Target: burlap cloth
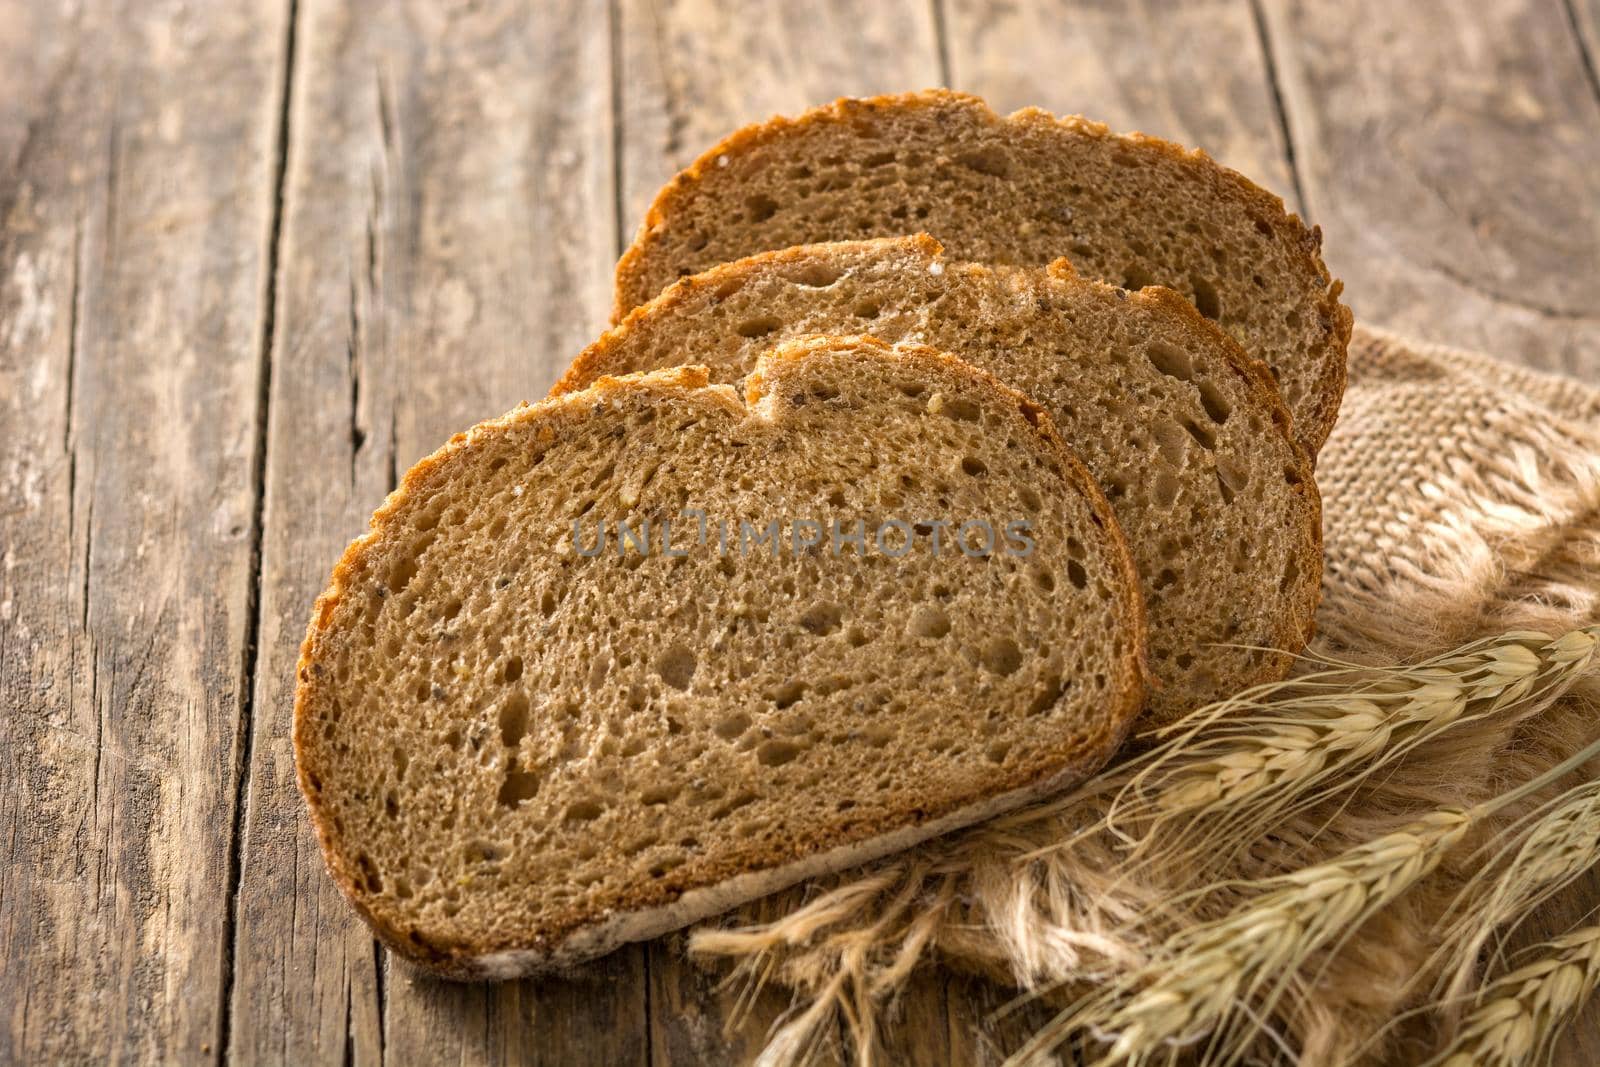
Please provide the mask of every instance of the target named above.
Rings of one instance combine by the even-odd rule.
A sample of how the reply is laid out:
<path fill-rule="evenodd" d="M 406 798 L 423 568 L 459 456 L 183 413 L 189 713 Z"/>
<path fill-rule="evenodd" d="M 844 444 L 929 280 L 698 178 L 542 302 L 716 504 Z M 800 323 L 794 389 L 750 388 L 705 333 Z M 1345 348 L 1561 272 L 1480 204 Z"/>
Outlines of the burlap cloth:
<path fill-rule="evenodd" d="M 1382 331 L 1357 327 L 1349 351 L 1350 381 L 1338 424 L 1318 459 L 1317 480 L 1323 497 L 1326 564 L 1319 642 L 1367 647 L 1378 630 L 1388 645 L 1407 632 L 1396 613 L 1413 629 L 1413 647 L 1392 649 L 1398 655 L 1435 648 L 1521 625 L 1559 631 L 1600 620 L 1600 391 L 1573 379 L 1533 372 L 1475 353 L 1401 339 Z"/>

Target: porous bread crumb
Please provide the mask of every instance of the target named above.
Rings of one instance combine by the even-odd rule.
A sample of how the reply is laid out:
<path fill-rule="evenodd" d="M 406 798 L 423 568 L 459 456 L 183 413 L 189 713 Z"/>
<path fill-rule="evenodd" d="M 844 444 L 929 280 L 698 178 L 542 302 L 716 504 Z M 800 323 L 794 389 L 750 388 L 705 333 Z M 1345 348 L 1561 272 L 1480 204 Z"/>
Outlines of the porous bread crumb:
<path fill-rule="evenodd" d="M 1313 458 L 1333 426 L 1344 387 L 1351 318 L 1320 256 L 1320 232 L 1287 213 L 1281 200 L 1204 155 L 1142 134 L 1116 135 L 1098 123 L 1030 108 L 1002 119 L 977 97 L 935 90 L 860 100 L 846 98 L 791 119 L 778 118 L 736 131 L 662 189 L 616 269 L 616 321 L 676 280 L 754 253 L 817 242 L 930 232 L 958 259 L 995 264 L 1044 265 L 1064 256 L 1083 275 L 1133 290 L 1159 283 L 1182 294 L 1271 369 L 1294 416 L 1296 436 Z"/>
<path fill-rule="evenodd" d="M 945 261 L 937 242 L 925 236 L 797 247 L 717 267 L 671 287 L 581 354 L 555 391 L 584 388 L 600 376 L 670 366 L 686 354 L 706 365 L 713 380 L 739 382 L 769 344 L 814 333 L 868 330 L 889 342 L 913 339 L 956 353 L 1040 403 L 1109 495 L 1133 551 L 1149 613 L 1151 669 L 1160 686 L 1151 692 L 1149 715 L 1158 723 L 1256 684 L 1281 678 L 1309 638 L 1321 582 L 1320 504 L 1309 463 L 1288 434 L 1288 418 L 1280 398 L 1233 342 L 1173 294 L 1154 288 L 1130 294 L 1076 276 L 1068 269 L 996 268 Z"/>
<path fill-rule="evenodd" d="M 1111 754 L 1140 703 L 1143 624 L 1133 567 L 1107 503 L 1036 405 L 965 364 L 918 348 L 891 349 L 872 339 L 814 339 L 780 346 L 750 375 L 746 400 L 693 367 L 609 380 L 479 426 L 415 467 L 340 563 L 314 612 L 299 665 L 295 723 L 296 767 L 331 871 L 374 929 L 397 951 L 444 974 L 499 976 L 573 961 L 778 887 L 782 880 L 837 867 L 1026 799 L 1026 790 L 1083 777 Z M 724 555 L 707 544 L 686 552 L 580 554 L 571 540 L 574 519 L 659 520 L 690 508 L 759 525 L 771 517 L 1031 520 L 1032 554 L 934 555 L 921 531 L 909 553 Z"/>

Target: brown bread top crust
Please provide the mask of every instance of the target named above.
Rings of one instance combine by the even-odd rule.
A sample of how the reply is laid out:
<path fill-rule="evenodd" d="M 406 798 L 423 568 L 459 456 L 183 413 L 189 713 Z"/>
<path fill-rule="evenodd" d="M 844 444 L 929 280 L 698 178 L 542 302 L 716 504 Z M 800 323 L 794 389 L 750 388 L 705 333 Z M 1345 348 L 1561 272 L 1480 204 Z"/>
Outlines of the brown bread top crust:
<path fill-rule="evenodd" d="M 957 258 L 977 262 L 1042 266 L 1064 256 L 1085 276 L 1134 289 L 1163 284 L 1194 301 L 1273 371 L 1294 416 L 1296 436 L 1313 459 L 1334 424 L 1346 381 L 1346 351 L 1353 319 L 1322 259 L 1320 231 L 1287 212 L 1281 199 L 1199 151 L 1138 133 L 1116 134 L 1100 123 L 1029 107 L 1002 118 L 977 97 L 940 89 L 860 99 L 844 98 L 792 118 L 780 117 L 738 129 L 662 187 L 616 268 L 614 323 L 677 279 L 747 255 L 794 245 L 929 231 Z"/>
<path fill-rule="evenodd" d="M 861 862 L 1080 780 L 1111 756 L 1141 704 L 1145 631 L 1133 565 L 1106 499 L 1037 406 L 976 368 L 918 345 L 890 347 L 870 338 L 813 338 L 775 348 L 749 378 L 745 400 L 695 367 L 613 378 L 482 423 L 415 465 L 344 554 L 313 610 L 298 665 L 294 731 L 297 775 L 331 874 L 377 934 L 401 955 L 448 977 L 505 977 L 563 966 L 685 924 L 800 879 Z M 784 571 L 752 570 L 754 588 L 701 559 L 575 560 L 541 548 L 542 526 L 599 503 L 650 514 L 685 486 L 716 485 L 720 500 L 762 507 L 833 503 L 834 493 L 917 492 L 912 482 L 944 479 L 953 502 L 1023 500 L 1069 525 L 1039 524 L 1040 565 L 1082 566 L 1088 575 L 1069 612 L 1012 565 L 935 568 L 914 551 L 906 570 L 861 567 L 844 581 L 894 574 L 875 605 L 913 579 L 881 639 L 908 644 L 896 654 L 873 643 L 857 650 L 911 706 L 875 706 L 865 719 L 822 691 L 765 698 L 717 672 L 752 647 L 737 640 L 747 626 L 790 648 L 794 594 L 772 587 L 764 603 L 738 604 Z M 634 582 L 644 582 L 732 627 L 728 644 L 698 646 L 686 679 L 659 644 L 678 616 L 653 617 L 622 646 L 645 672 L 633 681 L 620 659 L 596 683 L 594 665 L 616 649 L 598 639 Z M 780 651 L 739 671 L 799 670 L 811 659 L 845 668 L 856 633 L 801 617 L 799 668 Z M 999 651 L 999 665 L 938 641 L 969 607 L 1001 602 L 956 641 L 987 641 L 984 622 L 1040 628 Z M 986 708 L 997 732 L 953 739 L 956 749 L 929 747 L 942 723 L 969 717 Z M 667 812 L 674 835 L 692 827 L 704 841 L 623 846 Z M 701 788 L 747 791 L 738 816 L 707 814 L 696 807 Z M 870 736 L 805 737 L 806 716 L 854 719 Z M 570 796 L 583 796 L 621 768 L 605 811 L 575 811 Z M 987 472 L 965 471 L 945 445 L 956 439 L 989 461 Z M 830 780 L 828 768 L 865 761 L 883 773 Z M 942 603 L 950 619 L 931 629 L 905 617 Z M 570 584 L 558 605 L 540 597 L 549 573 Z M 809 473 L 836 478 L 855 470 L 858 482 L 807 487 Z M 594 688 L 585 701 L 569 702 L 566 676 Z M 861 439 L 887 442 L 869 462 L 853 454 Z M 741 749 L 727 717 L 760 743 Z M 752 812 L 777 829 L 737 829 Z M 892 442 L 922 434 L 928 447 L 908 450 Z M 1100 677 L 1070 674 L 1075 655 Z M 1069 673 L 1045 677 L 1059 658 Z"/>
<path fill-rule="evenodd" d="M 768 344 L 794 336 L 869 328 L 888 341 L 917 341 L 954 353 L 1040 402 L 1095 477 L 1108 489 L 1141 574 L 1151 636 L 1150 721 L 1163 722 L 1252 685 L 1281 678 L 1311 636 L 1321 577 L 1320 501 L 1309 462 L 1289 434 L 1289 415 L 1270 379 L 1228 336 L 1174 292 L 1157 286 L 1130 293 L 1076 276 L 1064 260 L 1045 268 L 991 267 L 946 259 L 937 240 L 920 235 L 794 247 L 760 254 L 679 281 L 600 338 L 577 358 L 552 393 L 584 388 L 602 376 L 656 369 L 684 357 L 706 365 L 714 381 L 738 384 Z M 1148 361 L 1152 350 L 1183 365 L 1162 367 Z M 1165 505 L 1154 499 L 1164 491 L 1176 497 Z"/>

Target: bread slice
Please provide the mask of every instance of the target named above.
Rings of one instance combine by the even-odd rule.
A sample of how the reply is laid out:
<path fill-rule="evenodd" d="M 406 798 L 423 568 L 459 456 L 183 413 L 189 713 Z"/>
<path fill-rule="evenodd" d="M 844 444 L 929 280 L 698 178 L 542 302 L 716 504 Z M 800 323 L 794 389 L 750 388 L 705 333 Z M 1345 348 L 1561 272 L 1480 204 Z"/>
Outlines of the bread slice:
<path fill-rule="evenodd" d="M 935 90 L 861 100 L 843 99 L 793 119 L 779 118 L 741 129 L 703 155 L 661 190 L 616 270 L 616 321 L 678 279 L 754 253 L 809 243 L 929 232 L 958 259 L 995 264 L 1044 265 L 1066 256 L 1082 275 L 1131 289 L 1159 283 L 1184 295 L 1273 371 L 1295 420 L 1296 434 L 1313 459 L 1334 423 L 1343 390 L 1351 316 L 1320 257 L 1320 230 L 1307 228 L 1273 195 L 1197 151 L 1138 134 L 1116 135 L 1097 123 L 1029 108 L 1002 119 L 977 97 Z"/>
<path fill-rule="evenodd" d="M 668 930 L 814 874 L 835 870 L 987 816 L 1086 776 L 1115 749 L 1141 702 L 1144 621 L 1131 561 L 1106 501 L 1040 409 L 983 373 L 931 350 L 860 339 L 813 339 L 781 346 L 758 363 L 744 397 L 694 367 L 612 379 L 480 425 L 415 466 L 339 563 L 313 614 L 299 664 L 294 734 L 299 778 L 332 873 L 378 934 L 398 952 L 449 976 L 507 977 L 571 963 Z M 648 550 L 615 537 L 594 557 L 600 521 L 650 522 Z M 757 535 L 779 521 L 776 542 L 743 544 L 742 520 Z"/>
<path fill-rule="evenodd" d="M 924 236 L 808 246 L 757 255 L 679 282 L 582 353 L 555 390 L 580 389 L 604 376 L 658 368 L 686 357 L 706 365 L 714 381 L 738 383 L 773 342 L 805 334 L 869 330 L 887 341 L 918 341 L 954 353 L 1038 401 L 1110 496 L 1141 575 L 1149 616 L 1151 671 L 1160 685 L 1151 694 L 1151 717 L 1161 722 L 1256 683 L 1282 677 L 1309 637 L 1321 578 L 1320 503 L 1307 459 L 1287 433 L 1288 415 L 1270 382 L 1230 339 L 1173 292 L 1155 286 L 1132 293 L 1076 277 L 1064 260 L 1046 269 L 989 267 L 946 260 L 936 240 Z"/>

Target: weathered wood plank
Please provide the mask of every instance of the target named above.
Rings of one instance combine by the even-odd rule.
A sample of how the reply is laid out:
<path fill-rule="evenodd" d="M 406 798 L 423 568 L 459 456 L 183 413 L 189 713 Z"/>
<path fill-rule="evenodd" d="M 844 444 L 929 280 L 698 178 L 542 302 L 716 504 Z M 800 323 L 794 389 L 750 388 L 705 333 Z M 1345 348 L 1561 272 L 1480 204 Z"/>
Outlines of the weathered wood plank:
<path fill-rule="evenodd" d="M 273 1 L 211 10 L 170 2 L 64 9 L 46 2 L 0 6 L 0 479 L 0 840 L 0 1060 L 7 1062 L 212 1062 L 223 1028 L 230 856 L 252 582 L 253 466 L 277 87 L 281 73 L 284 5 Z"/>
<path fill-rule="evenodd" d="M 1600 323 L 1592 285 L 1600 273 L 1600 106 L 1585 70 L 1582 51 L 1560 0 L 1472 5 L 1471 10 L 1367 0 L 1335 5 L 1304 5 L 1266 0 L 1263 9 L 1309 208 L 1325 231 L 1328 265 L 1347 282 L 1348 300 L 1359 320 L 1386 325 L 1416 336 L 1480 349 L 1507 358 L 1600 381 Z"/>
<path fill-rule="evenodd" d="M 290 736 L 294 662 L 311 603 L 347 541 L 359 534 L 399 472 L 456 431 L 541 393 L 605 319 L 615 246 L 609 33 L 603 0 L 550 4 L 397 2 L 373 5 L 304 0 L 300 12 L 272 376 L 259 666 L 237 950 L 232 1054 L 241 1062 L 400 1062 L 628 1064 L 646 1059 L 643 949 L 626 950 L 568 980 L 465 987 L 437 982 L 384 959 L 325 874 L 294 781 Z"/>
<path fill-rule="evenodd" d="M 946 0 L 952 87 L 984 95 L 1002 113 L 1033 104 L 1059 114 L 1084 114 L 1121 131 L 1136 130 L 1199 147 L 1281 196 L 1295 211 L 1297 198 L 1257 26 L 1249 0 L 961 0 Z"/>
<path fill-rule="evenodd" d="M 699 0 L 621 0 L 617 30 L 620 133 L 620 232 L 625 243 L 632 235 L 661 184 L 737 126 L 781 113 L 793 113 L 844 95 L 869 95 L 924 87 L 941 83 L 935 10 L 923 0 L 857 4 L 837 0 L 805 5 L 769 0 L 735 5 Z M 663 941 L 649 946 L 654 1063 L 663 1065 L 746 1062 L 763 1046 L 771 1027 L 790 1003 L 783 991 L 769 989 L 743 1023 L 729 1030 L 722 1024 L 733 997 Z M 943 995 L 937 987 L 915 991 L 913 999 Z M 938 1063 L 944 1060 L 922 1057 L 905 1062 Z"/>

